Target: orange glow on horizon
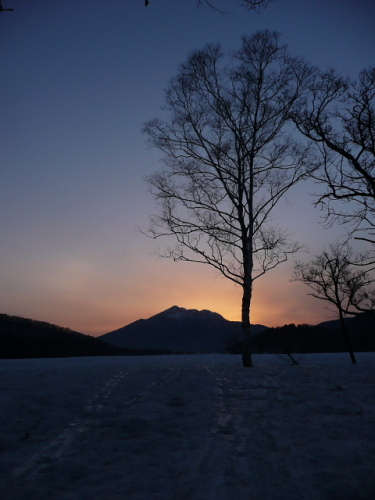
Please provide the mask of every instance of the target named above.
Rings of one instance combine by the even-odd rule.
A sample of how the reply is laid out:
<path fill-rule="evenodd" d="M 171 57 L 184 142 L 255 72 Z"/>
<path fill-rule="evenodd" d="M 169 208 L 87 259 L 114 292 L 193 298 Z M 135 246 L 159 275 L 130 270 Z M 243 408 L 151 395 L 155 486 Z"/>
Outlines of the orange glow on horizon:
<path fill-rule="evenodd" d="M 143 261 L 127 272 L 116 269 L 107 276 L 94 273 L 94 266 L 75 261 L 63 261 L 64 265 L 57 271 L 53 262 L 42 269 L 37 268 L 39 283 L 37 288 L 35 276 L 31 274 L 29 281 L 25 283 L 19 302 L 15 304 L 10 295 L 1 296 L 4 313 L 48 322 L 96 337 L 127 325 L 140 319 L 147 319 L 175 305 L 181 307 L 200 310 L 205 309 L 218 313 L 229 321 L 241 321 L 241 309 L 242 289 L 220 276 L 212 269 L 207 266 L 187 264 L 177 264 L 168 260 L 145 260 L 143 256 Z M 290 270 L 281 268 L 266 275 L 254 284 L 253 299 L 251 305 L 251 323 L 269 326 L 281 326 L 287 323 L 302 323 L 315 324 L 328 319 L 333 319 L 333 315 L 324 310 L 320 302 L 307 295 L 308 290 L 303 285 L 289 282 Z"/>

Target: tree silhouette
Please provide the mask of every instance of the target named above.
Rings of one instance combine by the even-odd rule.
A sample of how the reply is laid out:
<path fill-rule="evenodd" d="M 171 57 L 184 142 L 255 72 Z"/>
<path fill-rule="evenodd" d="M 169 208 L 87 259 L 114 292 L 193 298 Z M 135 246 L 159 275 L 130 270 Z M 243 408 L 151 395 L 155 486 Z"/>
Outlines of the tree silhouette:
<path fill-rule="evenodd" d="M 372 274 L 373 268 L 362 269 L 363 257 L 360 255 L 354 255 L 352 249 L 345 243 L 335 243 L 309 263 L 295 262 L 293 281 L 300 281 L 314 291 L 308 295 L 332 304 L 337 310 L 341 326 L 352 362 L 356 362 L 344 319 L 348 315 L 357 315 L 362 312 L 372 311 L 375 307 L 375 292 L 371 287 L 374 281 Z"/>
<path fill-rule="evenodd" d="M 327 221 L 337 221 L 348 225 L 350 232 L 356 234 L 357 239 L 363 239 L 375 246 L 375 67 L 362 70 L 356 83 L 340 76 L 333 70 L 326 72 L 317 71 L 310 87 L 310 95 L 305 104 L 293 117 L 299 131 L 316 144 L 318 150 L 317 161 L 321 168 L 316 173 L 316 179 L 325 185 L 326 192 L 318 198 L 317 203 L 323 206 L 326 211 Z"/>
<path fill-rule="evenodd" d="M 293 185 L 310 174 L 307 149 L 298 145 L 289 134 L 286 126 L 290 112 L 298 103 L 309 76 L 307 66 L 301 59 L 289 57 L 285 47 L 279 46 L 279 36 L 276 32 L 261 31 L 250 37 L 243 37 L 241 48 L 225 55 L 219 45 L 210 44 L 201 50 L 193 52 L 167 87 L 165 109 L 169 114 L 168 120 L 155 119 L 145 124 L 144 130 L 151 144 L 163 152 L 166 169 L 150 176 L 148 180 L 151 190 L 160 207 L 159 213 L 152 217 L 148 234 L 155 238 L 171 236 L 176 245 L 167 248 L 163 256 L 176 260 L 208 264 L 243 288 L 241 316 L 245 336 L 243 358 L 244 366 L 252 366 L 250 347 L 250 308 L 254 280 L 286 260 L 288 255 L 297 251 L 300 246 L 291 241 L 288 234 L 271 221 L 270 216 L 277 203 Z"/>

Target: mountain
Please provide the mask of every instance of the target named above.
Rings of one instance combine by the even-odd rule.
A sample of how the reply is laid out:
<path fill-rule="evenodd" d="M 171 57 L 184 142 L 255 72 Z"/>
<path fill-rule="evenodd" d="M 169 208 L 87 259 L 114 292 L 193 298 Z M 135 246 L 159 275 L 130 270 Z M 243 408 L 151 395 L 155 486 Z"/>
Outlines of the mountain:
<path fill-rule="evenodd" d="M 111 346 L 99 339 L 48 323 L 4 314 L 0 314 L 0 358 L 27 358 L 64 357 L 114 355 L 127 354 L 122 350 Z"/>
<path fill-rule="evenodd" d="M 241 323 L 227 320 L 218 314 L 207 310 L 200 311 L 193 309 L 187 309 L 174 306 L 148 319 L 142 319 L 116 330 L 100 336 L 101 339 L 115 346 L 136 349 L 163 349 L 175 352 L 203 353 L 212 352 L 232 352 L 233 346 L 242 340 Z M 253 334 L 263 331 L 267 327 L 260 325 L 253 325 Z"/>

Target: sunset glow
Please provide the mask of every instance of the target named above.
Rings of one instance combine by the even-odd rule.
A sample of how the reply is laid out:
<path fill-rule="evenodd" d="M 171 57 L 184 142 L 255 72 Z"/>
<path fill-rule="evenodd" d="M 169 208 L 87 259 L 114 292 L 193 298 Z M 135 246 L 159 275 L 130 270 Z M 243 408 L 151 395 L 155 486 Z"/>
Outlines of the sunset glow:
<path fill-rule="evenodd" d="M 308 0 L 277 0 L 259 14 L 246 11 L 237 1 L 212 0 L 221 10 L 231 10 L 234 15 L 221 16 L 204 5 L 197 9 L 195 0 L 152 2 L 146 9 L 141 1 L 111 1 L 82 0 L 68 10 L 64 2 L 7 0 L 14 11 L 0 14 L 1 71 L 0 125 L 1 176 L 0 191 L 0 258 L 0 312 L 49 322 L 95 336 L 114 330 L 141 318 L 147 318 L 174 305 L 186 308 L 213 310 L 229 320 L 240 321 L 241 289 L 207 266 L 175 262 L 154 257 L 163 242 L 150 240 L 139 230 L 147 227 L 149 216 L 155 212 L 155 205 L 144 181 L 145 176 L 161 168 L 159 151 L 147 149 L 141 130 L 143 122 L 159 115 L 164 101 L 163 89 L 190 51 L 211 42 L 221 42 L 225 50 L 239 47 L 241 34 L 251 34 L 260 29 L 277 30 L 293 55 L 298 55 L 323 68 L 334 66 L 354 79 L 363 68 L 375 63 L 375 5 L 373 0 L 312 2 Z M 319 302 L 308 296 L 305 286 L 291 282 L 292 262 L 287 262 L 255 282 L 250 322 L 273 326 L 294 322 L 315 324 L 333 317 Z M 319 223 L 320 211 L 312 207 L 313 196 L 320 188 L 311 182 L 294 188 L 287 200 L 282 200 L 274 217 L 314 254 L 345 231 L 342 227 L 325 228 Z M 300 253 L 297 258 L 309 259 L 308 253 Z"/>

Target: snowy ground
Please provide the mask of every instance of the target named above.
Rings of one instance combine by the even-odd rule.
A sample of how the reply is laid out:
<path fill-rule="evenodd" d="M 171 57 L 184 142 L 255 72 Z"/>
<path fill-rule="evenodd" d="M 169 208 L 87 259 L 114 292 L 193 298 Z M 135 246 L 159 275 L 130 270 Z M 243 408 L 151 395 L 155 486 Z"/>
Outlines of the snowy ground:
<path fill-rule="evenodd" d="M 33 360 L 0 360 L 0 498 L 8 500 L 87 500 L 135 499 L 274 500 L 371 500 L 375 499 L 375 354 L 358 354 L 358 365 L 352 365 L 347 354 L 321 355 L 304 355 L 299 366 L 292 366 L 276 356 L 264 355 L 254 356 L 255 368 L 242 369 L 240 356 L 216 355 L 53 359 Z"/>

